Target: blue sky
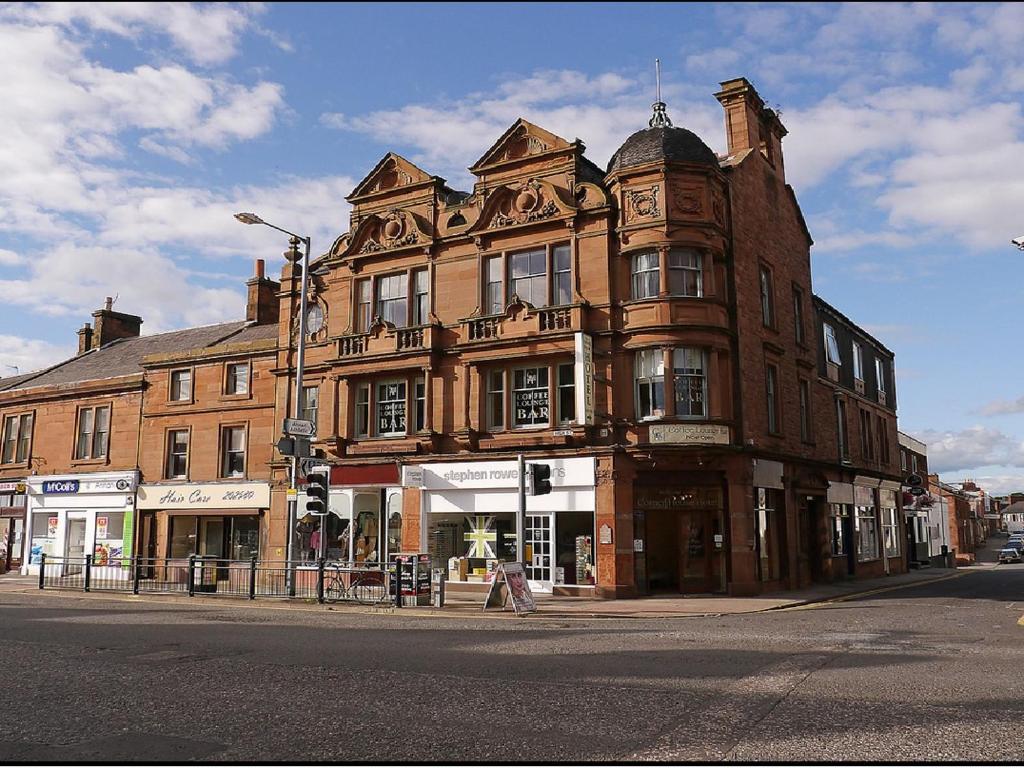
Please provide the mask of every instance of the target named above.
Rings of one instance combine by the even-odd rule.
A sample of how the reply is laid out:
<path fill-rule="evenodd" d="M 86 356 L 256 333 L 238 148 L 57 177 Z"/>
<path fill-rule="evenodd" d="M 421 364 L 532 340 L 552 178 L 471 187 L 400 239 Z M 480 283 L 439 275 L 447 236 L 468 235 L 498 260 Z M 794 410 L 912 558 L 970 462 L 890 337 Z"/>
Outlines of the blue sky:
<path fill-rule="evenodd" d="M 1024 4 L 926 4 L 647 4 L 43 4 L 0 4 L 0 131 L 0 376 L 40 367 L 74 352 L 75 332 L 107 295 L 118 296 L 117 309 L 145 315 L 145 333 L 241 317 L 244 283 L 257 256 L 277 265 L 286 244 L 265 228 L 240 226 L 230 216 L 243 208 L 311 236 L 322 250 L 348 226 L 346 195 L 386 151 L 395 150 L 459 188 L 469 189 L 467 167 L 519 116 L 587 145 L 589 157 L 602 166 L 624 137 L 646 125 L 653 94 L 653 57 L 660 56 L 670 117 L 724 151 L 723 117 L 713 94 L 721 80 L 746 75 L 791 131 L 783 143 L 787 170 L 816 242 L 812 251 L 814 290 L 884 341 L 897 355 L 900 427 L 929 443 L 932 464 L 950 480 L 971 476 L 996 492 L 1024 486 L 1024 370 L 1018 339 L 1024 256 L 1008 243 L 1024 231 Z"/>

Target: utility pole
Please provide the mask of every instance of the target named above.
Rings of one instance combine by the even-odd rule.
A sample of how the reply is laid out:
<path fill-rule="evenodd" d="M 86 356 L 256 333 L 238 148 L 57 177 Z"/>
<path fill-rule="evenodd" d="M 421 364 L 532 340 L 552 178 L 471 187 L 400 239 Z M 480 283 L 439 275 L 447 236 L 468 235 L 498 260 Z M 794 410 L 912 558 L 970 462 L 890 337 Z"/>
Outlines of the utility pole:
<path fill-rule="evenodd" d="M 524 454 L 518 453 L 518 508 L 516 524 L 516 545 L 517 559 L 527 568 L 525 553 L 525 538 L 526 492 L 526 467 Z"/>

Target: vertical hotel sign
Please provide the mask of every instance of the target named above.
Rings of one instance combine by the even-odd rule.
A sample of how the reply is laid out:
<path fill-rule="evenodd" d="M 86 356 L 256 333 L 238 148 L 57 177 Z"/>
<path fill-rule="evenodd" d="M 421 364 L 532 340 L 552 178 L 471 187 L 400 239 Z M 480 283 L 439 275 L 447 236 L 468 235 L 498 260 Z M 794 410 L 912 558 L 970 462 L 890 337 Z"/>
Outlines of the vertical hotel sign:
<path fill-rule="evenodd" d="M 577 423 L 581 425 L 591 425 L 595 424 L 594 385 L 593 341 L 592 336 L 578 331 L 575 335 L 575 384 Z"/>

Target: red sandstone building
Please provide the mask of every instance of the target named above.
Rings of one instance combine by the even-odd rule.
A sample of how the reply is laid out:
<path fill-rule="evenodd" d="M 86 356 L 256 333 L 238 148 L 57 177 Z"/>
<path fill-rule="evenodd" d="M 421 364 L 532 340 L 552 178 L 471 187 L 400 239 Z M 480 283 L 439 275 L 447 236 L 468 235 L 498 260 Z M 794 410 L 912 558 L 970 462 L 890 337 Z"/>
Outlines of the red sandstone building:
<path fill-rule="evenodd" d="M 26 457 L 0 466 L 0 479 L 20 481 L 33 475 L 35 458 L 70 447 L 100 375 L 94 368 L 121 346 L 140 345 L 123 367 L 125 382 L 105 382 L 97 398 L 121 385 L 127 421 L 112 432 L 108 458 L 81 471 L 116 467 L 131 474 L 134 552 L 145 557 L 283 558 L 312 559 L 317 538 L 332 558 L 376 562 L 400 551 L 425 553 L 463 589 L 481 588 L 498 560 L 523 560 L 536 589 L 610 597 L 669 592 L 752 594 L 838 578 L 903 571 L 892 353 L 812 293 L 808 232 L 783 166 L 783 125 L 744 78 L 721 84 L 729 151 L 720 158 L 694 133 L 672 126 L 660 102 L 648 127 L 628 137 L 603 170 L 586 158 L 583 146 L 519 119 L 472 165 L 473 190 L 464 192 L 389 152 L 352 191 L 350 227 L 314 265 L 305 379 L 306 416 L 317 425 L 317 444 L 332 465 L 330 511 L 324 520 L 286 521 L 287 461 L 272 448 L 293 402 L 300 273 L 286 265 L 279 286 L 258 274 L 251 283 L 248 322 L 109 343 L 90 351 L 91 370 L 68 373 L 63 391 L 34 391 L 43 380 L 0 382 L 0 424 L 35 413 Z M 516 552 L 516 456 L 553 466 L 551 495 L 529 498 L 524 528 L 525 552 Z M 266 490 L 243 508 L 213 498 L 213 490 L 237 483 L 260 483 Z M 77 414 L 39 426 L 50 407 Z M 79 469 L 51 458 L 45 472 Z M 53 553 L 69 552 L 64 534 Z"/>

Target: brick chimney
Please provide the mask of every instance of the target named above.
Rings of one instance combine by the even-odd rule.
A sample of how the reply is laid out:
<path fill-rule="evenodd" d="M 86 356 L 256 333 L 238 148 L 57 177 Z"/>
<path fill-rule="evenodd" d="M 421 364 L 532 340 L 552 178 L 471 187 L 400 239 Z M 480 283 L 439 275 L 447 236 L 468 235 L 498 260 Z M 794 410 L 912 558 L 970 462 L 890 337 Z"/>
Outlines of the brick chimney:
<path fill-rule="evenodd" d="M 112 297 L 107 297 L 103 309 L 93 312 L 94 324 L 90 348 L 98 348 L 120 338 L 139 337 L 143 319 L 138 316 L 117 312 L 112 309 L 113 301 Z"/>
<path fill-rule="evenodd" d="M 81 329 L 77 332 L 79 341 L 78 344 L 78 355 L 81 355 L 88 351 L 92 348 L 93 330 L 89 323 L 85 323 Z"/>
<path fill-rule="evenodd" d="M 280 283 L 265 277 L 265 261 L 258 258 L 255 262 L 255 275 L 247 282 L 248 294 L 246 316 L 246 320 L 261 325 L 279 322 L 279 301 L 276 294 L 280 289 Z"/>
<path fill-rule="evenodd" d="M 725 110 L 728 151 L 730 155 L 749 148 L 758 149 L 784 181 L 784 170 L 781 140 L 788 133 L 775 111 L 765 106 L 753 85 L 744 77 L 720 82 L 722 90 L 715 95 Z"/>

